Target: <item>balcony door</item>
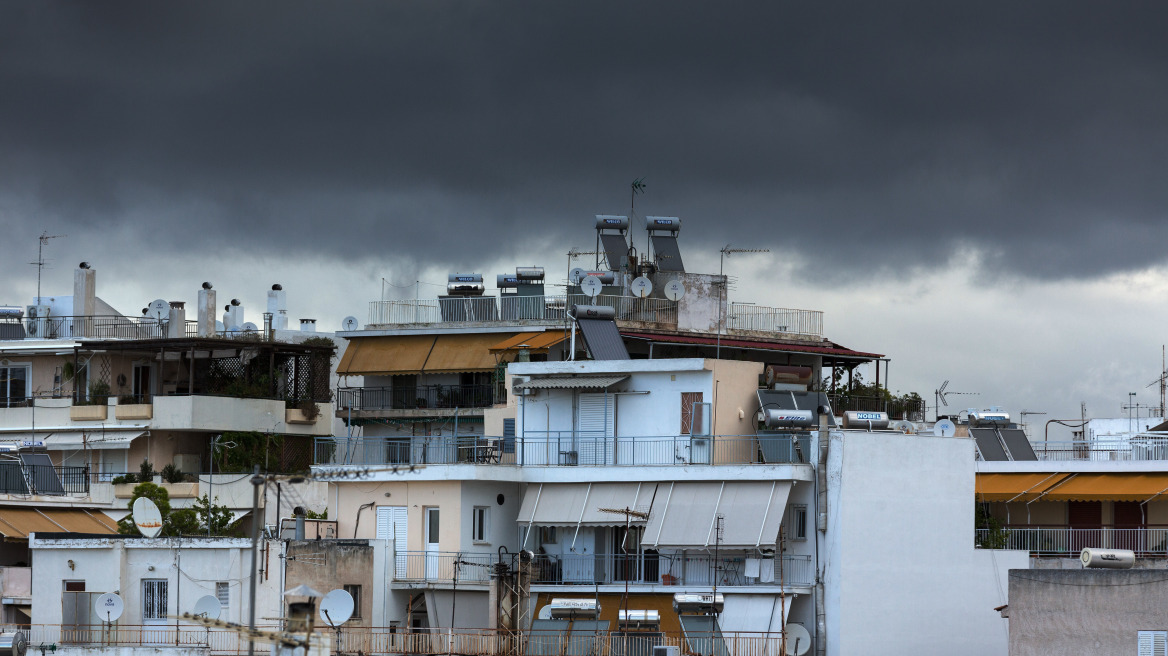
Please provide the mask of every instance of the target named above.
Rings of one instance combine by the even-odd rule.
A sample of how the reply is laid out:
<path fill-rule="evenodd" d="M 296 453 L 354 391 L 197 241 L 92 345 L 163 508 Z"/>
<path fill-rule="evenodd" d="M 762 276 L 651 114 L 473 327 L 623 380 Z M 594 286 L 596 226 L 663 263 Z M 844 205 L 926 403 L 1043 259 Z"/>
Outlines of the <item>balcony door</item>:
<path fill-rule="evenodd" d="M 150 403 L 151 398 L 155 393 L 154 386 L 153 363 L 134 363 L 133 367 L 132 386 L 132 393 L 137 403 Z"/>
<path fill-rule="evenodd" d="M 377 511 L 377 539 L 391 540 L 393 545 L 395 568 L 395 578 L 400 580 L 406 578 L 407 568 L 407 538 L 408 534 L 407 511 L 406 506 L 378 506 Z"/>
<path fill-rule="evenodd" d="M 1139 554 L 1147 551 L 1146 529 L 1143 511 L 1140 502 L 1134 501 L 1118 501 L 1113 503 L 1113 521 L 1114 529 L 1111 542 L 1109 546 L 1113 548 L 1133 550 Z"/>
<path fill-rule="evenodd" d="M 1103 547 L 1101 538 L 1102 528 L 1102 501 L 1068 501 L 1068 525 L 1070 529 L 1069 547 L 1071 553 L 1076 553 L 1087 547 Z"/>
<path fill-rule="evenodd" d="M 614 464 L 615 395 L 602 393 L 578 394 L 577 421 L 576 429 L 577 439 L 577 463 L 591 465 Z"/>
<path fill-rule="evenodd" d="M 439 554 L 440 520 L 439 507 L 426 507 L 425 512 L 425 579 L 430 580 L 437 580 L 440 569 Z"/>

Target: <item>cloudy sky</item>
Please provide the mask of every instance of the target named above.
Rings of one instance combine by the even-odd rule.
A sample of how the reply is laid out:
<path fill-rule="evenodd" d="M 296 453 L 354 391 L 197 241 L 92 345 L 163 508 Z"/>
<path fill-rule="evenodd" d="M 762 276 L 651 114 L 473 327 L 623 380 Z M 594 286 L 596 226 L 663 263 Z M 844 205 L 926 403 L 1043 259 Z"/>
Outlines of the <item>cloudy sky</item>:
<path fill-rule="evenodd" d="M 292 317 L 315 317 L 329 330 L 382 295 L 412 296 L 413 282 L 442 283 L 448 270 L 505 273 L 519 263 L 566 269 L 568 248 L 593 246 L 592 214 L 628 212 L 630 181 L 645 177 L 637 213 L 681 216 L 687 269 L 717 271 L 719 248 L 728 243 L 773 251 L 727 261 L 738 281 L 732 300 L 825 310 L 828 337 L 851 347 L 891 355 L 892 388 L 927 395 L 946 378 L 952 390 L 980 392 L 955 403 L 1049 412 L 1030 421 L 1078 415 L 1081 400 L 1092 416 L 1120 416 L 1129 391 L 1154 406 L 1166 320 L 1168 208 L 1168 43 L 1161 33 L 1168 10 L 1153 3 L 946 3 L 432 2 L 29 2 L 0 4 L 0 216 L 7 256 L 0 260 L 0 303 L 26 304 L 35 293 L 36 235 L 63 234 L 48 246 L 44 291 L 70 294 L 72 266 L 84 258 L 99 271 L 99 295 L 130 314 L 155 297 L 192 300 L 203 279 L 259 314 L 272 281 L 286 285 Z"/>

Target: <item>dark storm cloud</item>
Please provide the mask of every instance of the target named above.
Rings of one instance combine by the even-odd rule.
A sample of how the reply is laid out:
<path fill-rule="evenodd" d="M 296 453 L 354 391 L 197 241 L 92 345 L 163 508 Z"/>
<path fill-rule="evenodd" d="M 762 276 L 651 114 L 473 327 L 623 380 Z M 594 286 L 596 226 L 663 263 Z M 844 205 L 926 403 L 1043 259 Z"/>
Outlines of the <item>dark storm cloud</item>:
<path fill-rule="evenodd" d="M 29 234 L 54 227 L 163 243 L 177 253 L 233 245 L 286 252 L 456 260 L 514 249 L 511 234 L 560 233 L 569 244 L 591 242 L 590 215 L 627 209 L 629 181 L 645 175 L 650 185 L 638 211 L 683 216 L 685 248 L 711 250 L 728 241 L 815 252 L 843 249 L 832 270 L 912 267 L 978 252 L 989 270 L 1043 277 L 1090 276 L 1160 263 L 1168 225 L 1160 216 L 1168 202 L 1167 48 L 1160 34 L 1166 12 L 1156 5 L 883 3 L 575 3 L 62 3 L 26 2 L 0 7 L 0 217 Z"/>

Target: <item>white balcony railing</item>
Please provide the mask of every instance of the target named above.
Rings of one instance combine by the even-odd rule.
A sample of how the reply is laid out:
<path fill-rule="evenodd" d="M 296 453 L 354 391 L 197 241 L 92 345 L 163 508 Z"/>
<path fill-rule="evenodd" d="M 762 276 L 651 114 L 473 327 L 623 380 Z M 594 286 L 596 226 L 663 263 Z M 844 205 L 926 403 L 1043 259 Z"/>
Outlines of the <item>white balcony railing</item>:
<path fill-rule="evenodd" d="M 1001 530 L 977 529 L 975 535 L 975 545 L 981 548 L 991 548 L 1025 550 L 1036 556 L 1078 557 L 1083 548 L 1107 548 L 1131 550 L 1141 557 L 1168 557 L 1168 526 L 1149 526 L 1134 528 L 1077 528 L 1062 526 L 1015 526 L 1005 526 Z"/>

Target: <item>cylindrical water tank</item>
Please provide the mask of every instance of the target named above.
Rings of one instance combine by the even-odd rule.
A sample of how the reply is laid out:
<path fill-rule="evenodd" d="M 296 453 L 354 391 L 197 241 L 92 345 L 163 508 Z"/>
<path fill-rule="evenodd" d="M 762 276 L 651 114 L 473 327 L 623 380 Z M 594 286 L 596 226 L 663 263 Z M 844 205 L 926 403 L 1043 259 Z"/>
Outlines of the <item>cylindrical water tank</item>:
<path fill-rule="evenodd" d="M 675 217 L 646 216 L 646 230 L 651 231 L 660 231 L 679 232 L 680 228 L 680 219 Z"/>
<path fill-rule="evenodd" d="M 612 272 L 590 271 L 586 271 L 583 276 L 598 278 L 603 285 L 612 285 L 615 281 L 615 276 Z"/>
<path fill-rule="evenodd" d="M 845 411 L 843 417 L 843 427 L 848 428 L 873 429 L 887 429 L 890 423 L 888 414 L 884 412 L 856 411 Z"/>
<path fill-rule="evenodd" d="M 482 274 L 468 273 L 469 274 L 455 273 L 448 274 L 448 283 L 483 283 L 483 278 Z"/>
<path fill-rule="evenodd" d="M 24 309 L 22 307 L 12 306 L 0 306 L 0 317 L 22 317 L 24 313 Z"/>
<path fill-rule="evenodd" d="M 513 289 L 517 287 L 519 283 L 519 278 L 513 274 L 498 274 L 497 277 L 496 287 L 499 289 Z"/>
<path fill-rule="evenodd" d="M 813 369 L 808 366 L 778 365 L 769 365 L 764 369 L 766 382 L 768 386 L 778 383 L 789 384 L 810 385 L 813 377 Z"/>
<path fill-rule="evenodd" d="M 543 280 L 545 276 L 545 272 L 543 267 L 530 266 L 532 267 L 516 267 L 516 277 L 523 281 L 532 281 Z"/>
<path fill-rule="evenodd" d="M 578 304 L 574 306 L 573 314 L 576 319 L 615 319 L 615 309 L 609 306 L 581 305 Z"/>
<path fill-rule="evenodd" d="M 813 425 L 814 421 L 814 413 L 809 410 L 788 410 L 772 408 L 768 408 L 764 411 L 765 425 L 769 428 L 802 427 L 809 427 Z"/>
<path fill-rule="evenodd" d="M 629 227 L 629 220 L 627 216 L 615 215 L 596 215 L 596 227 L 598 230 L 603 229 L 609 229 L 627 231 Z"/>
<path fill-rule="evenodd" d="M 1080 555 L 1081 564 L 1086 568 L 1128 569 L 1133 567 L 1135 563 L 1135 551 L 1119 549 L 1084 548 Z"/>

